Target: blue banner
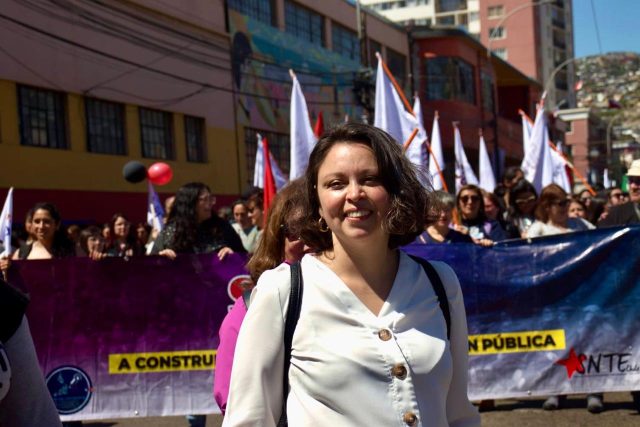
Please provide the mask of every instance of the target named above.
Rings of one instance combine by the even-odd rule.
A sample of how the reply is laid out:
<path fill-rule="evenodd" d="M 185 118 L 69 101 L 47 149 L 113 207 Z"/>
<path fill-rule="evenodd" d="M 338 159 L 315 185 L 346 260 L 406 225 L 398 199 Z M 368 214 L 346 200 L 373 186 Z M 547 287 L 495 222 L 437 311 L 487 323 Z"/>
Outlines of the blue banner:
<path fill-rule="evenodd" d="M 468 244 L 446 245 L 409 245 L 406 252 L 432 260 L 441 260 L 451 265 L 459 277 L 463 291 L 468 320 L 470 353 L 469 388 L 471 399 L 483 399 L 610 391 L 640 390 L 640 247 L 640 226 L 594 230 L 534 239 L 507 241 L 488 248 Z"/>

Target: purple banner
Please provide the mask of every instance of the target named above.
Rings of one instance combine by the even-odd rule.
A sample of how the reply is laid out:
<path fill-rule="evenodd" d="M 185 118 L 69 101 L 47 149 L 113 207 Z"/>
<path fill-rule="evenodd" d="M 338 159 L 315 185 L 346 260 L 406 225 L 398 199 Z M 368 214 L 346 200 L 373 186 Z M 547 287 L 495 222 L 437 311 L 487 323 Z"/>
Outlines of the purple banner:
<path fill-rule="evenodd" d="M 222 320 L 239 292 L 238 283 L 247 279 L 244 256 L 234 254 L 221 262 L 214 256 L 182 256 L 173 261 L 159 257 L 144 257 L 128 260 L 113 258 L 97 261 L 76 259 L 16 262 L 11 274 L 10 282 L 28 291 L 33 298 L 27 314 L 43 371 L 50 391 L 64 420 L 208 413 L 219 411 L 212 397 L 214 357 L 218 342 L 217 333 Z"/>

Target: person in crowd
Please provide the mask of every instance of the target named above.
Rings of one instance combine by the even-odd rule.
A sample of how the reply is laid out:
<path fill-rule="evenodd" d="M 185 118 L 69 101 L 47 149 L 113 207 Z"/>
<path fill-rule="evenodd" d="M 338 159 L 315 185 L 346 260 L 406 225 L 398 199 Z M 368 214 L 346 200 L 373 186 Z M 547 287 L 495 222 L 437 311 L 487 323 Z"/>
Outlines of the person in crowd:
<path fill-rule="evenodd" d="M 585 188 L 578 193 L 578 196 L 580 200 L 585 206 L 588 209 L 592 199 L 594 196 L 589 190 Z"/>
<path fill-rule="evenodd" d="M 109 223 L 109 232 L 110 238 L 107 242 L 107 247 L 106 251 L 109 256 L 120 257 L 130 257 L 136 255 L 142 255 L 143 253 L 140 247 L 138 246 L 135 231 L 131 227 L 130 221 L 121 213 L 115 213 L 112 217 Z"/>
<path fill-rule="evenodd" d="M 509 197 L 511 204 L 508 209 L 506 217 L 508 222 L 512 228 L 517 229 L 520 237 L 524 237 L 526 232 L 536 219 L 534 214 L 538 199 L 537 193 L 534 187 L 529 181 L 522 179 L 515 186 L 511 188 Z"/>
<path fill-rule="evenodd" d="M 176 194 L 174 204 L 165 227 L 161 232 L 155 242 L 151 253 L 174 259 L 181 253 L 201 254 L 216 253 L 221 260 L 227 255 L 236 252 L 242 253 L 246 252 L 239 237 L 229 223 L 212 214 L 213 197 L 208 186 L 202 183 L 196 182 L 187 184 L 180 188 Z"/>
<path fill-rule="evenodd" d="M 249 254 L 255 252 L 258 243 L 259 231 L 257 226 L 253 224 L 252 220 L 248 214 L 249 210 L 247 204 L 244 200 L 238 200 L 232 204 L 232 209 L 234 222 L 232 226 L 240 238 L 245 249 Z"/>
<path fill-rule="evenodd" d="M 629 201 L 610 207 L 606 217 L 601 219 L 597 224 L 598 228 L 617 226 L 622 226 L 640 223 L 640 158 L 633 161 L 627 172 L 629 195 Z M 632 394 L 633 401 L 637 411 L 640 412 L 640 391 L 633 391 Z"/>
<path fill-rule="evenodd" d="M 505 171 L 503 175 L 502 180 L 495 189 L 494 192 L 498 198 L 502 207 L 502 209 L 506 211 L 511 205 L 510 196 L 510 191 L 520 180 L 524 179 L 524 173 L 519 167 L 515 166 L 509 166 Z"/>
<path fill-rule="evenodd" d="M 559 186 L 555 184 L 550 184 L 542 189 L 538 205 L 535 210 L 536 220 L 526 232 L 526 238 L 538 237 L 584 230 L 596 228 L 587 221 L 581 218 L 570 218 L 568 214 L 570 201 L 566 192 Z"/>
<path fill-rule="evenodd" d="M 99 227 L 95 226 L 89 226 L 81 231 L 78 248 L 76 255 L 82 257 L 89 257 L 93 259 L 101 259 L 107 256 L 105 252 L 105 242 Z"/>
<path fill-rule="evenodd" d="M 227 206 L 221 206 L 217 211 L 217 213 L 218 217 L 230 223 L 233 219 L 233 213 L 231 207 Z"/>
<path fill-rule="evenodd" d="M 570 198 L 568 210 L 568 214 L 569 218 L 581 218 L 586 220 L 587 212 L 586 206 L 582 202 L 578 197 L 575 196 Z"/>
<path fill-rule="evenodd" d="M 62 258 L 76 255 L 73 243 L 68 239 L 66 231 L 62 228 L 62 222 L 60 214 L 58 210 L 53 204 L 47 203 L 37 203 L 33 208 L 33 214 L 31 230 L 34 235 L 35 241 L 23 245 L 13 253 L 12 259 L 17 260 L 26 260 L 43 259 Z M 0 260 L 0 268 L 4 273 L 10 266 L 10 259 L 4 258 Z"/>
<path fill-rule="evenodd" d="M 24 315 L 29 299 L 19 291 L 5 282 L 0 276 L 0 425 L 10 427 L 58 427 L 62 425 L 57 411 L 42 374 L 26 316 Z"/>
<path fill-rule="evenodd" d="M 358 123 L 346 123 L 324 134 L 312 151 L 306 173 L 301 235 L 305 243 L 319 252 L 304 255 L 300 263 L 304 289 L 301 311 L 293 339 L 289 372 L 290 388 L 283 390 L 284 354 L 284 317 L 291 285 L 290 268 L 285 264 L 261 274 L 238 338 L 224 427 L 276 425 L 282 414 L 287 416 L 289 425 L 349 425 L 378 426 L 426 424 L 460 426 L 480 426 L 479 414 L 467 398 L 468 346 L 465 310 L 460 285 L 454 272 L 443 262 L 431 262 L 443 281 L 451 313 L 451 337 L 447 344 L 447 328 L 432 287 L 421 265 L 397 248 L 414 240 L 423 230 L 428 197 L 398 143 L 381 129 Z"/>
<path fill-rule="evenodd" d="M 302 178 L 293 181 L 282 189 L 278 194 L 267 214 L 267 222 L 263 236 L 255 252 L 249 261 L 247 266 L 252 279 L 246 284 L 246 291 L 251 289 L 264 271 L 275 268 L 283 262 L 290 264 L 300 260 L 309 249 L 300 238 L 299 225 L 302 220 L 302 211 L 301 206 L 304 188 Z M 216 372 L 214 384 L 214 397 L 223 414 L 226 409 L 231 374 L 236 343 L 239 331 L 247 310 L 244 298 L 238 298 L 233 307 L 223 321 L 219 331 L 220 340 L 216 356 Z"/>
<path fill-rule="evenodd" d="M 81 228 L 80 226 L 76 224 L 72 224 L 67 227 L 67 234 L 69 239 L 74 245 L 77 251 L 79 244 Z"/>
<path fill-rule="evenodd" d="M 25 222 L 24 226 L 26 234 L 26 237 L 24 243 L 27 244 L 31 244 L 35 239 L 32 229 L 33 212 L 33 208 L 32 208 L 27 211 L 25 218 Z"/>
<path fill-rule="evenodd" d="M 164 222 L 166 223 L 173 208 L 175 201 L 175 196 L 169 196 L 164 202 L 164 211 L 165 213 L 164 218 Z"/>
<path fill-rule="evenodd" d="M 499 222 L 506 234 L 508 238 L 520 238 L 519 231 L 510 223 L 506 221 L 506 212 L 500 199 L 495 193 L 489 192 L 481 189 L 484 204 L 485 214 L 488 220 Z"/>
<path fill-rule="evenodd" d="M 607 201 L 607 206 L 609 207 L 619 205 L 623 203 L 624 198 L 624 194 L 622 190 L 618 187 L 611 187 L 606 191 Z"/>
<path fill-rule="evenodd" d="M 174 259 L 180 254 L 198 254 L 217 253 L 219 259 L 223 260 L 226 256 L 235 252 L 242 253 L 246 252 L 239 237 L 230 224 L 212 213 L 212 207 L 215 201 L 208 186 L 199 182 L 193 182 L 180 187 L 176 194 L 166 225 L 160 233 L 154 244 L 151 254 L 164 256 L 170 259 Z M 206 415 L 188 415 L 187 419 L 190 427 L 204 427 L 206 422 Z"/>
<path fill-rule="evenodd" d="M 157 234 L 154 235 L 152 227 L 148 224 L 144 222 L 137 222 L 135 229 L 136 243 L 136 247 L 140 249 L 141 254 L 149 254 L 153 246 L 154 241 L 157 237 Z"/>
<path fill-rule="evenodd" d="M 608 214 L 608 209 L 606 196 L 604 197 L 592 197 L 590 200 L 589 206 L 586 207 L 586 211 L 585 220 L 589 221 L 592 224 L 596 224 L 602 218 L 606 217 Z"/>
<path fill-rule="evenodd" d="M 453 212 L 455 208 L 455 197 L 449 193 L 444 191 L 436 191 L 433 195 L 433 205 L 430 210 L 429 214 L 425 220 L 426 226 L 425 231 L 417 237 L 416 242 L 428 244 L 439 243 L 473 243 L 472 239 L 467 235 L 455 230 L 450 227 L 453 217 Z"/>
<path fill-rule="evenodd" d="M 498 221 L 487 219 L 484 209 L 484 204 L 481 189 L 474 185 L 465 185 L 460 190 L 456 199 L 457 206 L 460 216 L 461 223 L 456 229 L 461 232 L 469 235 L 475 242 L 486 246 L 490 246 L 496 241 L 504 240 L 508 238 L 507 234 Z"/>
<path fill-rule="evenodd" d="M 605 227 L 627 225 L 640 223 L 640 158 L 632 162 L 631 166 L 627 172 L 629 195 L 629 202 L 611 206 L 607 214 L 606 218 L 601 219 L 598 223 L 598 227 Z"/>
<path fill-rule="evenodd" d="M 263 207 L 263 195 L 261 191 L 257 193 L 253 193 L 249 198 L 247 203 L 248 211 L 248 215 L 250 219 L 252 224 L 258 229 L 258 239 L 259 239 L 263 229 L 264 224 Z"/>
<path fill-rule="evenodd" d="M 111 239 L 111 228 L 109 223 L 105 223 L 102 227 L 102 235 L 105 241 L 105 242 L 109 242 Z"/>

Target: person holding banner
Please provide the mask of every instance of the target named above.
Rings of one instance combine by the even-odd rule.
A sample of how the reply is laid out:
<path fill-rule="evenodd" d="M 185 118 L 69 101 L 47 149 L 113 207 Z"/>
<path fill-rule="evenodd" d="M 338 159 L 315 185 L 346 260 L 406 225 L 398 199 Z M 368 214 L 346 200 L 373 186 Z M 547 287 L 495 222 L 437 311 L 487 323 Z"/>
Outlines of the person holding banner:
<path fill-rule="evenodd" d="M 428 196 L 398 143 L 381 129 L 358 123 L 346 123 L 324 134 L 312 151 L 305 175 L 305 198 L 301 236 L 305 242 L 319 251 L 315 254 L 305 254 L 300 264 L 303 287 L 301 310 L 293 338 L 287 389 L 283 387 L 284 361 L 284 325 L 291 285 L 290 267 L 284 264 L 261 275 L 239 334 L 224 426 L 275 426 L 284 413 L 290 425 L 349 425 L 382 426 L 399 425 L 480 426 L 480 416 L 467 397 L 468 347 L 465 309 L 460 286 L 455 273 L 444 263 L 430 262 L 443 283 L 450 314 L 450 339 L 446 320 L 433 287 L 421 265 L 397 248 L 413 241 L 423 229 Z"/>
<path fill-rule="evenodd" d="M 469 184 L 462 187 L 456 199 L 456 203 L 460 214 L 461 224 L 456 227 L 457 231 L 467 234 L 472 238 L 474 242 L 483 246 L 491 246 L 493 242 L 507 239 L 507 235 L 505 231 L 497 220 L 489 220 L 486 216 L 484 209 L 484 203 L 481 190 L 478 186 Z"/>
<path fill-rule="evenodd" d="M 539 202 L 535 212 L 537 220 L 530 226 L 526 233 L 527 238 L 546 236 L 584 230 L 594 229 L 595 227 L 587 221 L 581 218 L 569 218 L 568 211 L 570 200 L 567 194 L 561 187 L 556 184 L 550 184 L 541 191 Z"/>
<path fill-rule="evenodd" d="M 37 203 L 33 209 L 33 213 L 31 230 L 34 236 L 34 240 L 30 243 L 23 245 L 13 253 L 12 259 L 21 260 L 47 259 L 68 257 L 75 255 L 75 249 L 71 241 L 68 240 L 67 234 L 62 228 L 62 222 L 60 214 L 58 210 L 53 204 L 47 203 Z M 10 266 L 10 259 L 4 258 L 0 260 L 0 270 L 4 273 Z"/>
<path fill-rule="evenodd" d="M 418 236 L 415 242 L 426 244 L 449 243 L 473 243 L 472 239 L 466 234 L 464 234 L 450 228 L 453 217 L 453 212 L 455 208 L 455 197 L 449 193 L 444 191 L 437 191 L 433 193 L 434 206 L 425 220 L 427 224 L 425 231 Z"/>

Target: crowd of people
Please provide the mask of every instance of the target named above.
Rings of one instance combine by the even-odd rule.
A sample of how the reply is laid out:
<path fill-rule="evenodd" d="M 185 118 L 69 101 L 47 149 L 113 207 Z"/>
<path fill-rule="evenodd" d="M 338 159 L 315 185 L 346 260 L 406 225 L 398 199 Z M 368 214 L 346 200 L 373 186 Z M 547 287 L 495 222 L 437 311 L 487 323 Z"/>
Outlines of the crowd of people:
<path fill-rule="evenodd" d="M 214 214 L 215 198 L 204 183 L 187 183 L 165 202 L 165 225 L 158 234 L 145 223 L 132 223 L 124 214 L 116 213 L 104 226 L 63 226 L 62 217 L 53 203 L 37 203 L 26 215 L 23 235 L 16 235 L 14 254 L 0 261 L 2 273 L 11 268 L 11 261 L 79 256 L 96 259 L 157 254 L 173 259 L 182 254 L 216 253 L 221 260 L 231 253 L 247 253 L 252 281 L 247 290 L 258 284 L 251 298 L 239 298 L 221 327 L 214 395 L 224 412 L 230 402 L 225 425 L 259 425 L 267 417 L 275 426 L 283 412 L 301 422 L 320 416 L 340 424 L 341 417 L 379 425 L 382 419 L 394 423 L 397 415 L 408 425 L 416 425 L 421 413 L 450 424 L 478 425 L 477 415 L 466 399 L 466 324 L 459 285 L 455 273 L 442 263 L 432 263 L 444 283 L 451 312 L 451 338 L 447 341 L 441 313 L 424 306 L 431 288 L 397 289 L 397 277 L 404 277 L 406 283 L 430 282 L 421 267 L 397 248 L 412 242 L 435 244 L 471 243 L 488 247 L 501 240 L 538 237 L 616 225 L 640 223 L 640 160 L 634 161 L 628 172 L 629 193 L 617 187 L 595 192 L 586 189 L 570 195 L 553 183 L 538 192 L 517 167 L 508 168 L 494 193 L 465 184 L 456 194 L 424 191 L 398 146 L 387 134 L 375 128 L 354 123 L 342 125 L 323 136 L 312 153 L 306 175 L 282 189 L 269 211 L 264 213 L 262 194 L 258 189 Z M 314 297 L 303 304 L 299 327 L 312 331 L 314 342 L 294 337 L 288 398 L 282 382 L 283 347 L 273 342 L 275 318 L 282 317 L 290 282 L 289 265 L 300 262 L 306 292 Z M 394 396 L 387 396 L 390 391 L 381 359 L 394 365 Z M 589 395 L 588 408 L 591 412 L 603 411 L 602 395 Z M 545 409 L 557 409 L 562 399 L 552 395 L 544 404 Z M 190 426 L 204 426 L 204 416 L 189 416 Z M 336 332 L 350 337 L 348 347 L 343 340 L 331 342 Z M 402 324 L 393 314 L 400 312 L 415 323 Z M 415 354 L 410 364 L 401 356 L 405 350 Z M 412 318 L 409 313 L 429 311 L 432 315 Z M 360 381 L 344 381 L 353 373 L 359 375 Z M 402 305 L 399 294 L 407 294 L 408 305 Z M 249 349 L 264 345 L 259 355 Z M 234 356 L 236 345 L 246 350 Z M 388 402 L 371 406 L 371 399 Z M 430 351 L 419 345 L 431 342 Z M 412 386 L 404 385 L 409 376 Z"/>

